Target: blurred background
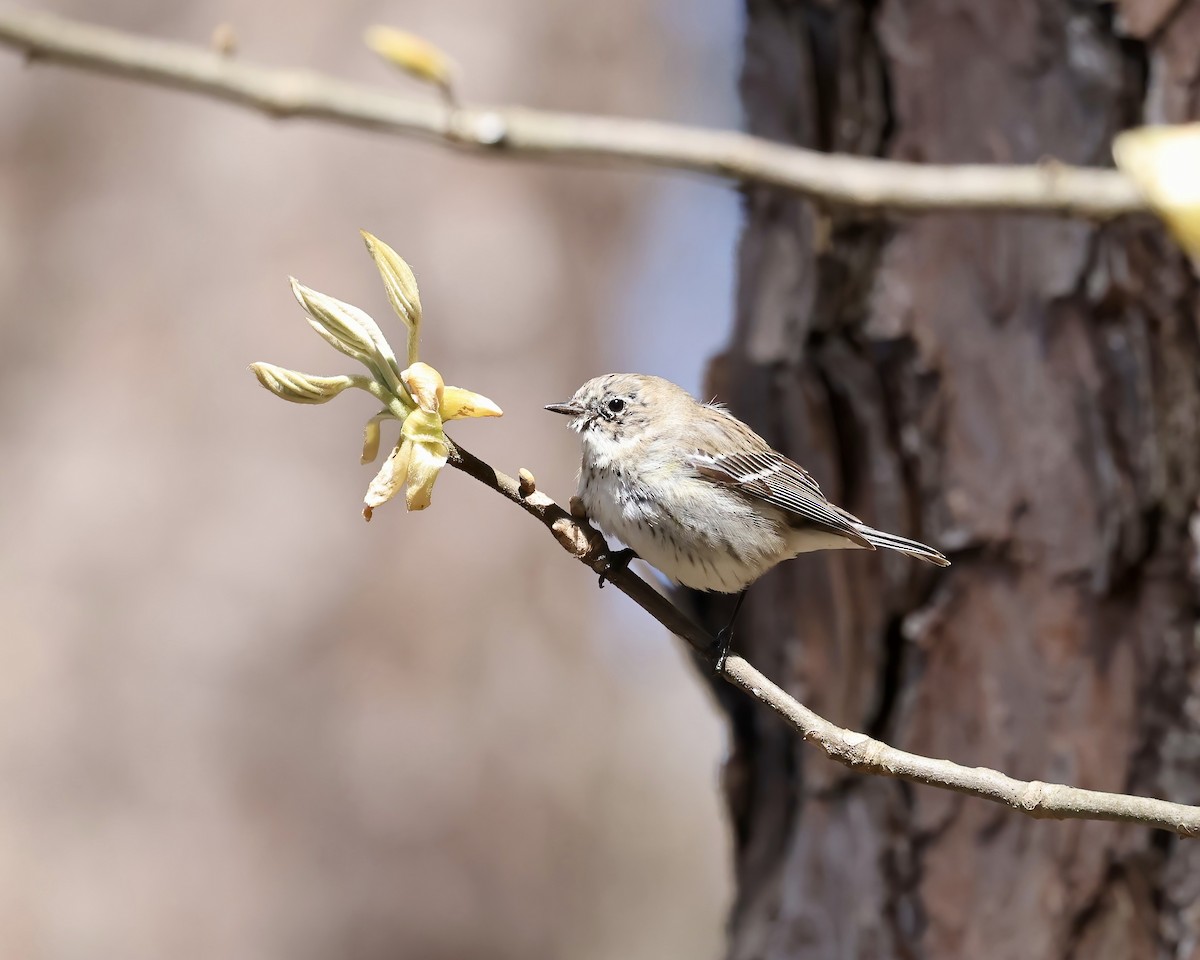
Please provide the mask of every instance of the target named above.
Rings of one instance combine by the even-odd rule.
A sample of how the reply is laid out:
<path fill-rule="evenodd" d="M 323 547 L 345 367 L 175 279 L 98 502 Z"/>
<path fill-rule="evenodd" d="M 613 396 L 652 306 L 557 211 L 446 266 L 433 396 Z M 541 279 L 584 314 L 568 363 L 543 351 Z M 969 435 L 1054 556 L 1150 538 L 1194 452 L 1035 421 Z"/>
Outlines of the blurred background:
<path fill-rule="evenodd" d="M 730 893 L 728 839 L 718 788 L 726 732 L 678 642 L 555 548 L 543 529 L 468 479 L 447 470 L 422 515 L 389 504 L 368 527 L 358 514 L 373 467 L 358 465 L 362 423 L 376 408 L 357 393 L 317 409 L 285 405 L 261 390 L 245 367 L 256 359 L 327 375 L 351 370 L 309 330 L 285 283 L 288 275 L 364 308 L 400 336 L 357 229 L 375 231 L 414 265 L 426 311 L 423 359 L 505 407 L 503 420 L 466 422 L 450 433 L 507 472 L 525 466 L 561 501 L 574 490 L 576 439 L 541 408 L 595 374 L 621 369 L 660 373 L 698 390 L 704 361 L 728 336 L 738 204 L 732 189 L 686 178 L 463 157 L 426 144 L 307 123 L 283 124 L 207 100 L 53 67 L 33 68 L 0 53 L 0 793 L 0 957 L 61 958 L 717 957 Z M 431 94 L 379 64 L 360 42 L 364 27 L 381 22 L 424 34 L 459 61 L 464 99 L 735 126 L 740 5 L 666 0 L 557 5 L 539 0 L 299 0 L 291 4 L 74 0 L 55 11 L 171 40 L 206 44 L 218 23 L 231 23 L 246 61 L 321 70 L 421 98 Z M 405 563 L 416 553 L 440 558 L 429 569 Z"/>

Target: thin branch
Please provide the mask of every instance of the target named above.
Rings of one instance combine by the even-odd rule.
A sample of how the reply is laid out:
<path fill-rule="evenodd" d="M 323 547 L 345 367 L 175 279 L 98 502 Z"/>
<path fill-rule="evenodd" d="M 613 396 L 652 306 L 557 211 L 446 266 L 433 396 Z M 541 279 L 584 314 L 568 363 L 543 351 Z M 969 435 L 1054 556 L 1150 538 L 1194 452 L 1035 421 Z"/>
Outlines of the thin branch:
<path fill-rule="evenodd" d="M 567 160 L 593 160 L 697 172 L 742 183 L 762 183 L 794 190 L 825 202 L 865 208 L 913 212 L 961 210 L 1025 211 L 1064 214 L 1101 220 L 1149 209 L 1130 181 L 1117 171 L 1067 166 L 1051 160 L 1041 165 L 924 165 L 812 151 L 743 134 L 646 121 L 558 113 L 518 108 L 462 107 L 451 110 L 441 103 L 412 101 L 375 88 L 345 82 L 313 72 L 268 68 L 234 60 L 199 46 L 172 43 L 96 27 L 49 14 L 10 8 L 0 11 L 0 43 L 25 53 L 31 61 L 45 60 L 130 78 L 147 84 L 172 87 L 228 101 L 279 118 L 304 118 L 432 140 L 460 149 Z"/>
<path fill-rule="evenodd" d="M 518 505 L 541 522 L 567 551 L 628 596 L 670 631 L 686 641 L 699 654 L 711 663 L 715 663 L 719 648 L 716 639 L 672 604 L 645 581 L 624 566 L 610 565 L 610 552 L 603 536 L 584 519 L 574 517 L 551 498 L 537 489 L 533 475 L 523 470 L 521 480 L 515 479 L 492 467 L 455 443 L 449 460 L 450 464 Z"/>
<path fill-rule="evenodd" d="M 1200 807 L 1141 797 L 1095 791 L 1036 781 L 1021 781 L 989 768 L 972 768 L 899 750 L 863 734 L 842 728 L 822 718 L 781 689 L 740 656 L 730 655 L 724 661 L 721 677 L 774 710 L 805 738 L 818 744 L 830 758 L 855 770 L 912 781 L 1001 803 L 1036 818 L 1123 821 L 1155 827 L 1189 837 L 1200 837 Z M 456 445 L 448 463 L 515 503 L 542 523 L 569 553 L 611 582 L 669 630 L 682 638 L 705 660 L 715 665 L 718 648 L 717 640 L 629 569 L 621 567 L 609 571 L 610 554 L 603 537 L 584 520 L 573 516 L 537 488 L 532 475 L 523 469 L 520 481 L 504 474 Z"/>

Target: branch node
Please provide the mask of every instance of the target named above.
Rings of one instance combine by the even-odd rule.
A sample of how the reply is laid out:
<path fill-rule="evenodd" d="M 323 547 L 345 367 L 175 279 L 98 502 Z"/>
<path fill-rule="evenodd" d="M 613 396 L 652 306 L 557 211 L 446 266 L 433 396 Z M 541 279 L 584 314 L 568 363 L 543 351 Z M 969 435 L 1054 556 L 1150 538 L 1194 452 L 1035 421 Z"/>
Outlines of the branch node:
<path fill-rule="evenodd" d="M 527 468 L 521 467 L 518 472 L 519 486 L 519 495 L 524 499 L 536 492 L 536 481 L 534 475 Z"/>
<path fill-rule="evenodd" d="M 494 111 L 487 111 L 477 115 L 474 119 L 471 135 L 474 142 L 481 147 L 497 148 L 505 146 L 509 134 L 507 122 L 502 115 Z"/>
<path fill-rule="evenodd" d="M 1035 815 L 1046 801 L 1047 793 L 1047 784 L 1041 781 L 1034 780 L 1029 782 L 1016 799 L 1015 805 L 1027 812 Z"/>
<path fill-rule="evenodd" d="M 586 531 L 577 523 L 566 517 L 560 517 L 551 524 L 551 531 L 560 544 L 570 553 L 578 559 L 583 559 L 589 551 L 591 546 L 590 539 Z"/>
<path fill-rule="evenodd" d="M 227 22 L 221 22 L 214 29 L 210 41 L 211 48 L 221 57 L 230 58 L 236 54 L 238 47 L 238 41 L 236 33 L 231 23 Z"/>

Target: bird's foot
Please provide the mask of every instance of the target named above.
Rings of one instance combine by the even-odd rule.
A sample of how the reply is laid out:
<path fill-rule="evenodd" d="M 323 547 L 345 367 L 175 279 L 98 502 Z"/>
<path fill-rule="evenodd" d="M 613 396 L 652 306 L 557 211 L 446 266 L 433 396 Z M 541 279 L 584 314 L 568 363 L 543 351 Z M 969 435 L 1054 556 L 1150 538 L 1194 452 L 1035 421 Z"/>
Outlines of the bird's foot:
<path fill-rule="evenodd" d="M 715 665 L 716 674 L 719 676 L 723 674 L 726 661 L 731 651 L 734 626 L 747 594 L 744 588 L 738 595 L 732 614 L 728 622 L 718 633 L 716 638 L 717 644 L 717 657 Z"/>
<path fill-rule="evenodd" d="M 717 644 L 717 655 L 715 663 L 715 674 L 719 676 L 723 675 L 726 661 L 731 651 L 733 638 L 732 622 L 719 631 L 716 638 Z"/>
<path fill-rule="evenodd" d="M 638 557 L 635 551 L 629 548 L 625 548 L 608 554 L 603 567 L 599 574 L 599 586 L 602 590 L 606 581 L 613 581 L 613 575 L 623 571 L 628 568 L 630 562 Z"/>

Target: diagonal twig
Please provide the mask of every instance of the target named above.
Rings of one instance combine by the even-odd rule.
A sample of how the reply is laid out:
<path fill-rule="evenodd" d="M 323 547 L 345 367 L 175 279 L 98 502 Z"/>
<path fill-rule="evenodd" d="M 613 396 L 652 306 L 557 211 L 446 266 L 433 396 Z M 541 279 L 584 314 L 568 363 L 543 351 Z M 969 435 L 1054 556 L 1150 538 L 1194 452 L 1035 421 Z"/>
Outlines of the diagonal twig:
<path fill-rule="evenodd" d="M 11 8 L 0 9 L 0 43 L 24 53 L 30 60 L 55 62 L 218 98 L 279 118 L 305 118 L 431 140 L 459 149 L 566 160 L 590 160 L 697 172 L 741 183 L 760 183 L 790 189 L 829 203 L 908 212 L 967 210 L 1044 212 L 1103 220 L 1149 209 L 1130 180 L 1114 170 L 1070 166 L 1053 161 L 1037 165 L 926 165 L 813 151 L 740 133 L 649 121 L 581 115 L 518 108 L 462 107 L 405 99 L 380 89 L 346 82 L 311 71 L 269 68 L 238 61 L 199 46 L 172 43 L 94 26 L 50 14 Z"/>
<path fill-rule="evenodd" d="M 1200 837 L 1200 807 L 1155 799 L 1083 789 L 1060 784 L 1018 780 L 989 768 L 964 766 L 899 750 L 864 734 L 839 727 L 810 710 L 735 653 L 724 659 L 721 677 L 771 708 L 804 737 L 820 746 L 830 758 L 849 767 L 871 774 L 894 777 L 998 802 L 1036 818 L 1123 821 L 1155 827 L 1189 837 Z M 455 444 L 448 463 L 512 501 L 541 522 L 569 553 L 611 582 L 669 630 L 682 638 L 704 659 L 715 665 L 719 648 L 718 641 L 628 568 L 609 569 L 610 554 L 603 537 L 584 520 L 575 517 L 537 488 L 528 473 L 518 482 Z"/>

